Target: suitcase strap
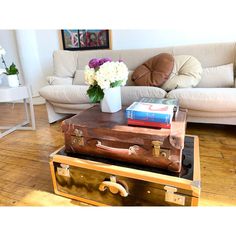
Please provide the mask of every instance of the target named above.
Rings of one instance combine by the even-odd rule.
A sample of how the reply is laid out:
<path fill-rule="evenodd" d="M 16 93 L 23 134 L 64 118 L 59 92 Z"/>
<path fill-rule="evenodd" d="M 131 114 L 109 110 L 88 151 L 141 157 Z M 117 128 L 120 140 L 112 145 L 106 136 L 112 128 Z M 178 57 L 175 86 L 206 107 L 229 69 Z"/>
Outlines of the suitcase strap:
<path fill-rule="evenodd" d="M 132 155 L 132 154 L 136 155 L 138 150 L 140 150 L 140 147 L 137 145 L 130 146 L 128 149 L 120 148 L 116 148 L 107 146 L 102 144 L 101 141 L 97 141 L 96 147 L 104 150 L 110 151 L 112 153 L 119 154 Z"/>

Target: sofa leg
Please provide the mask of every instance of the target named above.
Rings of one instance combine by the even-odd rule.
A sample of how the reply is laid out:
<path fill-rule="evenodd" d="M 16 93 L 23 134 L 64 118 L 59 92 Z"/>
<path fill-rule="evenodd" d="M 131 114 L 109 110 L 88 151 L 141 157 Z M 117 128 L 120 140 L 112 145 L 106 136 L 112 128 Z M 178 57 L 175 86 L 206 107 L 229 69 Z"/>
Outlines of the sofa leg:
<path fill-rule="evenodd" d="M 53 107 L 52 104 L 50 104 L 47 100 L 46 103 L 46 107 L 48 116 L 48 120 L 50 124 L 64 118 L 68 116 L 67 114 L 63 114 L 57 113 L 55 112 Z"/>

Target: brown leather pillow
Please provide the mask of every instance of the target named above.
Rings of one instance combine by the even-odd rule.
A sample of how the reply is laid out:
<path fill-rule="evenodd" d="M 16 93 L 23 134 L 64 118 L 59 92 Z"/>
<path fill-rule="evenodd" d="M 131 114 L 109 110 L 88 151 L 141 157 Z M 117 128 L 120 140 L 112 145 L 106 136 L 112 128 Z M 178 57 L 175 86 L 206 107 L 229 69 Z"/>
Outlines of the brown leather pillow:
<path fill-rule="evenodd" d="M 158 87 L 165 83 L 172 71 L 174 66 L 174 58 L 171 54 L 165 53 L 161 53 L 151 58 L 136 68 L 132 75 L 132 80 L 136 85 L 141 86 L 156 86 Z"/>

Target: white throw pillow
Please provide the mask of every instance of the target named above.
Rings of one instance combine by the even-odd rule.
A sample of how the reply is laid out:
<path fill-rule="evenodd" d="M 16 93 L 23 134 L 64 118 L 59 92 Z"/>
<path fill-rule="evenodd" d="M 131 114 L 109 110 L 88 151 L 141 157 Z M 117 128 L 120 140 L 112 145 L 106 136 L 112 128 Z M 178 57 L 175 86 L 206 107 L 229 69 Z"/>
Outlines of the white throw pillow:
<path fill-rule="evenodd" d="M 221 88 L 228 87 L 233 87 L 234 85 L 234 80 L 233 63 L 229 64 L 215 67 L 205 68 L 203 70 L 202 76 L 201 80 L 197 86 L 197 87 L 202 88 L 212 88 L 223 87 Z"/>
<path fill-rule="evenodd" d="M 173 70 L 167 81 L 163 84 L 161 88 L 167 91 L 170 91 L 177 88 L 183 88 L 194 87 L 198 84 L 201 79 L 202 68 L 201 64 L 195 57 L 188 55 L 177 55 L 179 56 L 174 56 L 175 61 Z"/>

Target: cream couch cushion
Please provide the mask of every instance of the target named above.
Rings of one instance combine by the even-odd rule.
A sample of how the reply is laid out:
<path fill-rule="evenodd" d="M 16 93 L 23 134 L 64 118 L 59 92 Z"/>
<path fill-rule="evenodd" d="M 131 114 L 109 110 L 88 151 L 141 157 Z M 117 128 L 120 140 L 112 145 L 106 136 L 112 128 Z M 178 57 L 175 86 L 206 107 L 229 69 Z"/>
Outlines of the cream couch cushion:
<path fill-rule="evenodd" d="M 85 83 L 84 74 L 84 70 L 76 70 L 74 79 L 73 80 L 73 84 L 76 85 L 86 85 Z"/>
<path fill-rule="evenodd" d="M 75 104 L 73 103 L 78 103 L 82 104 L 86 103 L 90 103 L 89 97 L 87 96 L 87 92 L 88 86 L 84 85 L 51 85 L 43 87 L 40 91 L 39 90 L 40 95 L 50 102 L 63 103 L 69 104 L 70 103 Z"/>
<path fill-rule="evenodd" d="M 223 65 L 231 63 L 235 60 L 235 51 L 236 47 L 235 42 L 228 42 L 226 43 L 216 43 L 198 44 L 192 45 L 174 46 L 173 49 L 173 55 L 191 55 L 198 59 L 200 61 L 203 68 L 214 67 L 219 65 Z"/>
<path fill-rule="evenodd" d="M 198 84 L 201 78 L 202 69 L 201 64 L 195 57 L 188 55 L 177 55 L 179 56 L 174 56 L 175 61 L 173 70 L 167 81 L 165 82 L 161 88 L 167 91 L 170 91 L 177 88 L 181 88 L 194 87 Z"/>
<path fill-rule="evenodd" d="M 216 67 L 204 68 L 203 70 L 202 77 L 197 87 L 202 88 L 215 88 L 219 87 L 220 88 L 228 87 L 233 87 L 234 85 L 234 80 L 233 63 L 230 63 L 230 64 L 218 66 Z"/>
<path fill-rule="evenodd" d="M 70 51 L 64 50 L 58 50 L 53 52 L 53 59 L 54 75 L 60 77 L 74 77 L 75 71 L 77 67 L 77 64 L 78 54 Z"/>
<path fill-rule="evenodd" d="M 177 98 L 179 101 L 181 107 L 193 110 L 211 112 L 235 112 L 236 110 L 236 103 L 233 101 L 236 101 L 236 88 L 182 88 L 184 89 L 179 89 L 173 90 L 167 94 L 168 99 L 169 98 Z"/>
<path fill-rule="evenodd" d="M 61 103 L 66 104 L 85 104 L 90 103 L 89 97 L 87 96 L 87 92 L 88 86 L 86 85 L 56 85 L 52 86 L 50 85 L 42 88 L 39 92 L 42 97 L 51 102 Z M 121 92 L 122 104 L 125 105 L 129 105 L 133 102 L 142 97 L 151 97 L 164 98 L 166 94 L 166 92 L 165 91 L 161 89 L 156 87 L 128 86 L 123 86 L 125 87 L 121 87 Z"/>

